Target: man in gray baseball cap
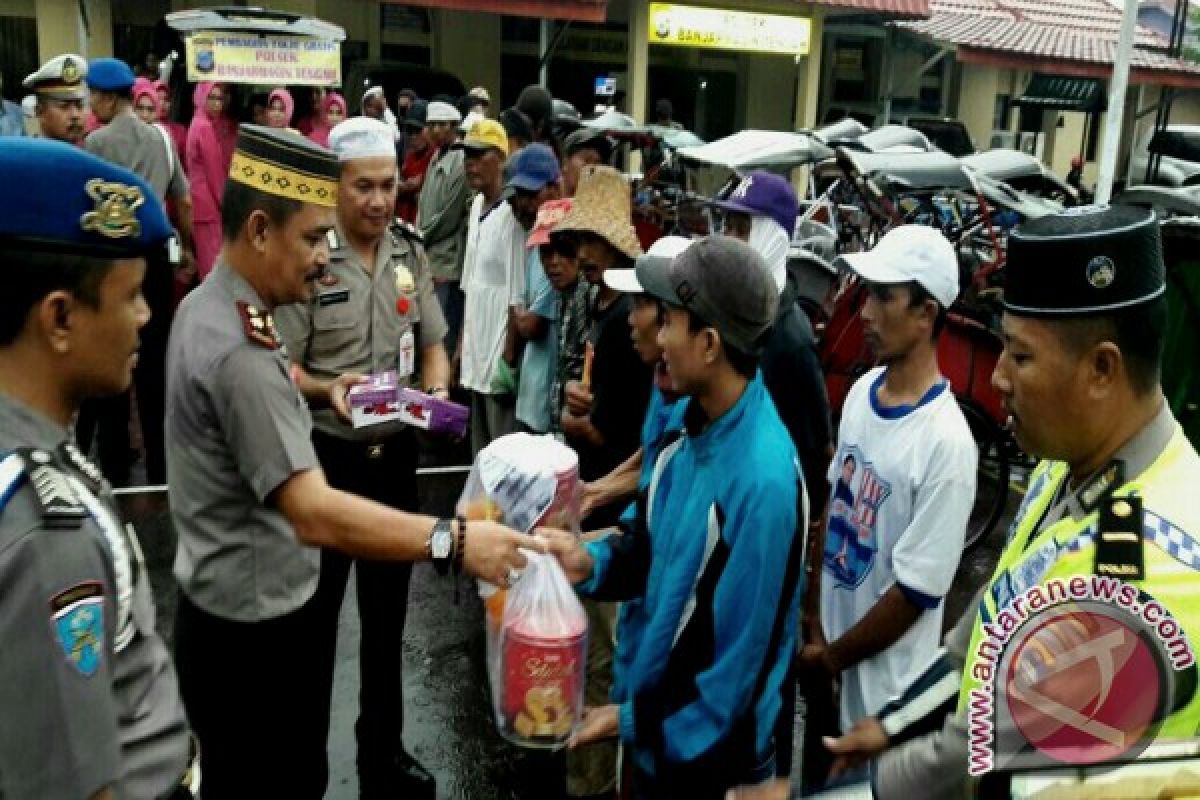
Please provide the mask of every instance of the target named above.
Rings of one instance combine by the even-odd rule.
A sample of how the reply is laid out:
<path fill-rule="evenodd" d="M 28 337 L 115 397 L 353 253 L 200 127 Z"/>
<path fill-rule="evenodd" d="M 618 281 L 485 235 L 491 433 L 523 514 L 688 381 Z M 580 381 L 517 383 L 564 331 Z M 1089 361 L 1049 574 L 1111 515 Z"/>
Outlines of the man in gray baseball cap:
<path fill-rule="evenodd" d="M 766 264 L 759 254 L 741 241 L 716 234 L 697 241 L 664 269 L 657 269 L 649 262 L 639 262 L 636 275 L 646 293 L 656 296 L 671 309 L 690 312 L 696 323 L 717 333 L 724 356 L 740 362 L 752 361 L 756 364 L 763 334 L 773 321 L 778 306 L 778 294 Z M 754 372 L 750 371 L 746 377 L 753 378 Z"/>
<path fill-rule="evenodd" d="M 582 542 L 573 533 L 547 532 L 551 550 L 581 593 L 605 601 L 628 601 L 644 596 L 644 636 L 615 666 L 614 704 L 595 709 L 575 737 L 575 745 L 619 735 L 631 766 L 633 796 L 663 799 L 720 797 L 733 786 L 760 784 L 775 777 L 775 723 L 780 713 L 783 682 L 796 644 L 798 592 L 807 499 L 793 444 L 763 384 L 757 365 L 761 339 L 775 315 L 779 294 L 762 258 L 746 244 L 721 235 L 700 239 L 672 260 L 638 259 L 635 274 L 643 290 L 665 304 L 665 320 L 658 337 L 674 389 L 685 396 L 667 424 L 661 449 L 643 496 L 649 498 L 620 520 L 620 533 Z"/>

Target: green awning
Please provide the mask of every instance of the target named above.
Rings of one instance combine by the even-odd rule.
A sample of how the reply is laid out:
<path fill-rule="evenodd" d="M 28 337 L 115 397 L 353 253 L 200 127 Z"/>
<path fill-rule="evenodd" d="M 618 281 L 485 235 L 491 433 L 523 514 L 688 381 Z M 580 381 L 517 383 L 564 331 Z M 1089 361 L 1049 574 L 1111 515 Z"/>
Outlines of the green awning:
<path fill-rule="evenodd" d="M 1106 95 L 1103 83 L 1098 79 L 1034 74 L 1023 95 L 1015 101 L 1014 105 L 1032 106 L 1037 108 L 1090 113 L 1104 111 L 1106 107 Z"/>

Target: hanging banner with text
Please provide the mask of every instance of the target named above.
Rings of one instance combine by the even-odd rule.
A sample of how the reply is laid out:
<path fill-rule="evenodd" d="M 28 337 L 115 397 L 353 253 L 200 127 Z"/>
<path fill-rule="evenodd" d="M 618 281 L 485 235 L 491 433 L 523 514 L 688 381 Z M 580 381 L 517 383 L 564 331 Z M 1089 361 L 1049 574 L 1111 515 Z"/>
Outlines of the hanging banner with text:
<path fill-rule="evenodd" d="M 230 32 L 197 32 L 187 39 L 187 79 L 192 82 L 209 81 L 228 83 L 255 84 L 331 86 L 341 84 L 340 42 L 306 37 Z"/>
<path fill-rule="evenodd" d="M 651 2 L 649 13 L 649 43 L 669 45 L 803 56 L 809 54 L 811 34 L 811 20 L 801 17 L 752 13 Z"/>

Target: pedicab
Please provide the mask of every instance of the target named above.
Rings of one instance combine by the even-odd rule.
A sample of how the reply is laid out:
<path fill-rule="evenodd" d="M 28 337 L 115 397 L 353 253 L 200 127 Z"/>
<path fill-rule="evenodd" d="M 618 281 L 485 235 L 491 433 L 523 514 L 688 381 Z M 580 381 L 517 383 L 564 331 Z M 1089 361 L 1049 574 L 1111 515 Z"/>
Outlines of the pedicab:
<path fill-rule="evenodd" d="M 975 172 L 1001 182 L 1020 192 L 1060 203 L 1064 207 L 1071 207 L 1080 204 L 1079 192 L 1050 170 L 1037 158 L 1021 151 L 1001 148 L 973 154 L 962 158 L 962 163 Z"/>

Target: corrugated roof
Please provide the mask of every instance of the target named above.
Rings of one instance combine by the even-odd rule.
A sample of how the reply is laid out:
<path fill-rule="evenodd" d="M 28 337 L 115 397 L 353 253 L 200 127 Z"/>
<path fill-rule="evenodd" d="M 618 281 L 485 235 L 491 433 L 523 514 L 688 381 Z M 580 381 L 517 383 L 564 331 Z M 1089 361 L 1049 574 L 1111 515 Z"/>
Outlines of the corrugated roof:
<path fill-rule="evenodd" d="M 930 0 L 930 19 L 894 23 L 901 28 L 978 54 L 987 52 L 1038 59 L 1037 69 L 1046 71 L 1046 61 L 1091 65 L 1112 65 L 1115 60 L 1122 12 L 1104 0 Z M 1132 69 L 1183 75 L 1200 75 L 1200 65 L 1169 57 L 1155 47 L 1165 50 L 1166 40 L 1154 31 L 1138 26 L 1131 64 Z"/>
<path fill-rule="evenodd" d="M 892 17 L 918 19 L 927 19 L 930 15 L 930 0 L 810 0 L 811 5 L 855 11 L 877 13 Z"/>

